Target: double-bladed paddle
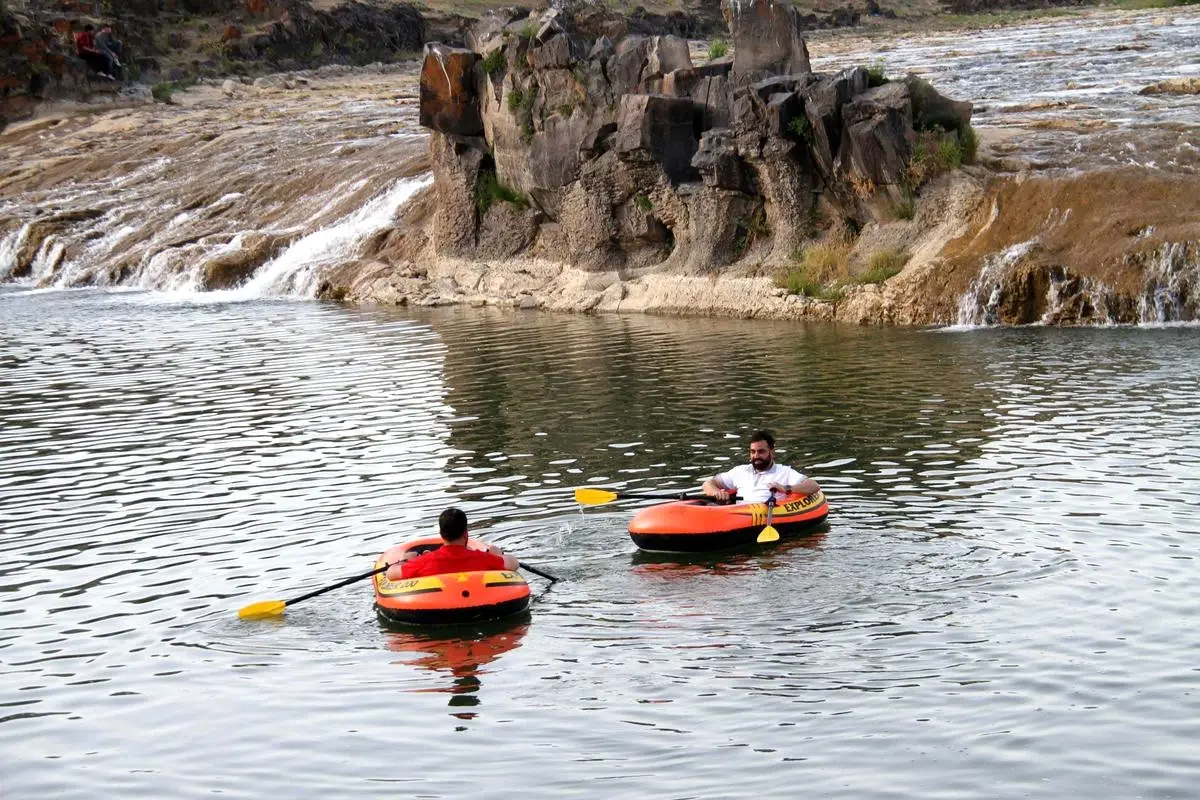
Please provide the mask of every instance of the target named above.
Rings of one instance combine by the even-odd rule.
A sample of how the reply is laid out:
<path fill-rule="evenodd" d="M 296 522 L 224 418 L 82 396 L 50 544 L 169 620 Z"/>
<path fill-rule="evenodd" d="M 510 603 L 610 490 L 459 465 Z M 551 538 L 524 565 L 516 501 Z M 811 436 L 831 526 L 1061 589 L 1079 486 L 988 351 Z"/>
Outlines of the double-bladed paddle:
<path fill-rule="evenodd" d="M 319 589 L 289 600 L 276 600 L 262 601 L 245 606 L 238 611 L 238 617 L 245 619 L 259 619 L 280 616 L 284 613 L 286 607 L 364 579 L 372 577 L 387 570 L 392 565 L 388 564 L 365 573 L 345 579 L 335 584 Z M 548 580 L 555 583 L 557 578 L 550 574 L 525 563 L 519 563 L 519 567 Z"/>

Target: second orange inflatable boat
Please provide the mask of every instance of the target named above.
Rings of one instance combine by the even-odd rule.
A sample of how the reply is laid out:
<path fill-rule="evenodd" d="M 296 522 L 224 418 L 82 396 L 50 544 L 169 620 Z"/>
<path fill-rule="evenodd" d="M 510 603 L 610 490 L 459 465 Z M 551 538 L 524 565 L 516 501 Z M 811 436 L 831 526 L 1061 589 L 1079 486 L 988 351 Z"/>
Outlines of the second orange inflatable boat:
<path fill-rule="evenodd" d="M 700 500 L 682 500 L 652 506 L 639 511 L 630 522 L 628 531 L 635 544 L 642 550 L 661 552 L 696 552 L 725 549 L 755 543 L 767 523 L 767 503 L 746 503 L 730 505 L 714 504 Z M 812 529 L 824 521 L 828 514 L 828 506 L 822 491 L 810 495 L 789 495 L 777 500 L 770 523 L 782 536 L 795 535 Z"/>
<path fill-rule="evenodd" d="M 450 573 L 391 581 L 384 572 L 374 575 L 375 603 L 379 616 L 390 622 L 421 625 L 438 625 L 486 622 L 525 612 L 530 604 L 530 587 L 520 574 L 503 570 Z M 419 554 L 442 545 L 441 537 L 427 537 L 394 547 L 384 552 L 376 562 L 376 569 L 398 561 L 407 550 Z M 468 540 L 468 548 L 483 550 L 486 546 L 473 538 Z"/>

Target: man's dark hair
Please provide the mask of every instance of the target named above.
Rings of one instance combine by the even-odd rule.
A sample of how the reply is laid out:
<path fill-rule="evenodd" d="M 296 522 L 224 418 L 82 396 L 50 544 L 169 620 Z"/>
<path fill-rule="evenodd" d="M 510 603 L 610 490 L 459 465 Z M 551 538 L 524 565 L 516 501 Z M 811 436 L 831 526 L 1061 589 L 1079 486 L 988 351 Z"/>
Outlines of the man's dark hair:
<path fill-rule="evenodd" d="M 466 532 L 468 524 L 466 515 L 461 509 L 454 507 L 446 508 L 440 515 L 438 520 L 440 536 L 445 540 L 450 541 L 458 539 Z"/>
<path fill-rule="evenodd" d="M 750 443 L 759 442 L 765 442 L 772 451 L 775 447 L 775 439 L 772 433 L 767 430 L 758 430 L 751 435 L 750 439 Z"/>
<path fill-rule="evenodd" d="M 95 26 L 91 24 L 87 24 L 83 27 L 85 32 L 90 32 L 94 30 Z"/>

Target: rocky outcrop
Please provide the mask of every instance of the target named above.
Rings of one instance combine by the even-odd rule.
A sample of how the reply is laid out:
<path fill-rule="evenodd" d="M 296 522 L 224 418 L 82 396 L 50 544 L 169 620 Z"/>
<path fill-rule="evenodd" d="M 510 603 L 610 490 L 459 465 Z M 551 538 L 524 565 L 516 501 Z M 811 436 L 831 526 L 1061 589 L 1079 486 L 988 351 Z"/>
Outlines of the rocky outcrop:
<path fill-rule="evenodd" d="M 430 129 L 438 209 L 431 238 L 438 254 L 464 257 L 497 251 L 496 237 L 511 228 L 497 219 L 507 204 L 520 206 L 522 225 L 532 230 L 524 255 L 549 258 L 594 271 L 659 266 L 705 273 L 748 257 L 769 263 L 781 263 L 832 225 L 859 229 L 909 197 L 923 179 L 912 168 L 942 141 L 966 143 L 972 106 L 947 99 L 916 77 L 876 85 L 864 67 L 833 74 L 812 73 L 800 19 L 791 6 L 766 0 L 726 0 L 723 10 L 734 46 L 734 58 L 693 65 L 686 42 L 673 36 L 586 37 L 571 10 L 558 7 L 536 14 L 506 9 L 487 16 L 467 32 L 464 49 L 432 44 L 426 48 L 421 87 L 421 123 Z"/>

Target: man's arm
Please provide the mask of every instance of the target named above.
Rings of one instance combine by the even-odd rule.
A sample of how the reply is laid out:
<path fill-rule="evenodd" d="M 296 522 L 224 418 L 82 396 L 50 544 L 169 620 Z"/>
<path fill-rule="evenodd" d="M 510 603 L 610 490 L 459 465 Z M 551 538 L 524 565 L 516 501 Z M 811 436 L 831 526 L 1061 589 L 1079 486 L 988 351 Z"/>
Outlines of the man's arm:
<path fill-rule="evenodd" d="M 500 557 L 504 560 L 504 565 L 503 569 L 507 571 L 517 571 L 520 565 L 519 560 L 513 556 L 507 554 L 494 544 L 488 543 L 486 546 L 489 552 Z"/>
<path fill-rule="evenodd" d="M 820 487 L 816 480 L 797 474 L 795 476 L 802 479 L 794 483 L 773 483 L 768 487 L 777 493 L 784 494 L 791 494 L 793 493 L 807 495 L 820 491 Z"/>
<path fill-rule="evenodd" d="M 723 501 L 729 500 L 732 495 L 732 490 L 726 488 L 717 475 L 705 481 L 702 486 L 702 492 L 707 496 Z"/>

